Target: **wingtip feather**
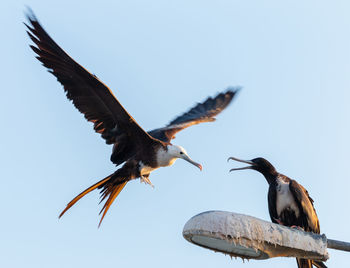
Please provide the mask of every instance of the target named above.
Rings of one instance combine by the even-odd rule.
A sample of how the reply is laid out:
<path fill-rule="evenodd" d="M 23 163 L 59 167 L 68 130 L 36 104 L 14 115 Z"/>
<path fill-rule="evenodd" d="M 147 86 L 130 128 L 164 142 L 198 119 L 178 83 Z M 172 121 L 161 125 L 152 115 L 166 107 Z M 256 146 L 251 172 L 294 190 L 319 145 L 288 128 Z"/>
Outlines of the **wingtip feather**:
<path fill-rule="evenodd" d="M 242 90 L 243 87 L 241 86 L 230 86 L 226 88 L 226 93 L 230 92 L 234 93 L 238 93 L 241 89 Z"/>
<path fill-rule="evenodd" d="M 30 22 L 34 21 L 38 21 L 36 17 L 34 12 L 30 6 L 26 5 L 25 4 L 25 9 L 24 14 Z"/>

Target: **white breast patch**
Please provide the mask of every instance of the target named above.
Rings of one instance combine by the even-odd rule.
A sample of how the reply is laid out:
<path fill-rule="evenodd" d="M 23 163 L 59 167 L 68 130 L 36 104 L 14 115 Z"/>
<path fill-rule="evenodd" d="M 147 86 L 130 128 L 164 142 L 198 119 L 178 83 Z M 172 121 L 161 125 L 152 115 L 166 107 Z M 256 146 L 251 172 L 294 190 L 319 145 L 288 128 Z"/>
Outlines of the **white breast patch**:
<path fill-rule="evenodd" d="M 149 174 L 151 172 L 157 168 L 153 168 L 150 166 L 146 165 L 145 166 L 141 160 L 139 163 L 139 169 L 141 176 Z"/>
<path fill-rule="evenodd" d="M 277 215 L 280 216 L 281 212 L 285 209 L 289 207 L 290 208 L 295 212 L 296 217 L 299 217 L 299 209 L 289 188 L 289 182 L 286 182 L 280 178 L 278 178 L 277 181 L 277 190 L 276 203 Z"/>

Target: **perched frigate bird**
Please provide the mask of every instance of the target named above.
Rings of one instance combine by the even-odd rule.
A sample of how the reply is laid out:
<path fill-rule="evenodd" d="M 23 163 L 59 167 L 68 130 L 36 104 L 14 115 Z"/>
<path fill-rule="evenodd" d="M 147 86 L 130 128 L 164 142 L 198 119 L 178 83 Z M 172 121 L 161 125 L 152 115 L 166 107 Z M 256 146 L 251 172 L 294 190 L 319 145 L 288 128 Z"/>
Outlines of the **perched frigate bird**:
<path fill-rule="evenodd" d="M 275 168 L 270 162 L 263 158 L 257 158 L 250 160 L 242 160 L 231 156 L 228 160 L 233 160 L 245 163 L 251 165 L 240 168 L 234 168 L 229 171 L 248 169 L 252 169 L 257 171 L 264 175 L 269 185 L 268 196 L 268 205 L 270 217 L 272 222 L 291 227 L 301 228 L 305 231 L 320 234 L 320 227 L 319 222 L 313 203 L 313 199 L 309 196 L 308 192 L 304 187 L 294 180 L 289 178 L 286 176 L 277 172 Z M 310 268 L 314 265 L 321 268 L 326 268 L 324 262 L 305 259 L 301 259 L 297 258 L 297 263 L 299 268 Z"/>
<path fill-rule="evenodd" d="M 179 158 L 186 160 L 201 170 L 202 166 L 191 159 L 183 147 L 170 144 L 176 133 L 190 126 L 204 122 L 215 121 L 214 117 L 226 108 L 236 94 L 237 90 L 228 90 L 227 92 L 218 94 L 215 98 L 210 98 L 194 107 L 171 122 L 167 126 L 147 132 L 142 129 L 130 114 L 126 111 L 106 85 L 72 59 L 69 55 L 65 53 L 47 33 L 39 23 L 32 12 L 27 17 L 30 25 L 26 25 L 28 29 L 27 33 L 36 46 L 31 45 L 32 50 L 37 54 L 37 58 L 57 79 L 63 86 L 67 97 L 81 113 L 83 113 L 86 119 L 94 124 L 94 130 L 104 138 L 107 144 L 114 144 L 111 159 L 116 166 L 125 163 L 122 167 L 110 175 L 88 188 L 77 196 L 70 202 L 59 216 L 60 217 L 81 198 L 88 193 L 96 189 L 101 189 L 101 201 L 107 199 L 101 210 L 102 215 L 100 225 L 112 203 L 128 181 L 138 178 L 145 183 L 152 185 L 149 176 L 152 171 L 160 167 L 170 166 Z"/>

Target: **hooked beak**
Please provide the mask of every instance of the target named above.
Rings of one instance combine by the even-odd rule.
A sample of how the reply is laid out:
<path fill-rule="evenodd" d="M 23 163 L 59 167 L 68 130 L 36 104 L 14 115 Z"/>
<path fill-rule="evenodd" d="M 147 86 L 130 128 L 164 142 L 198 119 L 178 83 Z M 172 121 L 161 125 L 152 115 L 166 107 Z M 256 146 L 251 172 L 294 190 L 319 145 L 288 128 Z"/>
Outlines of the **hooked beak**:
<path fill-rule="evenodd" d="M 198 163 L 197 163 L 190 158 L 189 156 L 184 154 L 182 157 L 182 159 L 186 160 L 187 161 L 197 167 L 202 171 L 202 165 Z"/>
<path fill-rule="evenodd" d="M 249 166 L 248 166 L 240 168 L 234 168 L 230 169 L 230 171 L 228 172 L 239 170 L 250 169 L 254 169 L 254 165 L 255 166 L 257 165 L 253 162 L 249 160 L 243 160 L 233 157 L 229 157 L 227 161 L 232 160 L 233 160 L 244 163 L 251 165 Z"/>

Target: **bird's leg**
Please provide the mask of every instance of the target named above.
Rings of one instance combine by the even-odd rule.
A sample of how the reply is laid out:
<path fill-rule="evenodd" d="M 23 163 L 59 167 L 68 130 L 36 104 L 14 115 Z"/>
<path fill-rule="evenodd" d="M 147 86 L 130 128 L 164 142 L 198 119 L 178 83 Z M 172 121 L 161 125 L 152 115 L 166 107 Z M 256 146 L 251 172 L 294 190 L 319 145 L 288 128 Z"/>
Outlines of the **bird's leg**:
<path fill-rule="evenodd" d="M 141 184 L 143 181 L 143 183 L 148 184 L 153 188 L 154 188 L 154 186 L 151 182 L 149 178 L 149 176 L 145 175 L 144 176 L 142 175 L 140 176 L 140 180 Z"/>
<path fill-rule="evenodd" d="M 283 225 L 285 224 L 280 220 L 278 218 L 274 218 L 274 219 L 278 224 Z"/>
<path fill-rule="evenodd" d="M 291 226 L 290 227 L 290 228 L 297 229 L 301 231 L 305 231 L 304 230 L 302 227 L 294 225 L 293 225 Z"/>

